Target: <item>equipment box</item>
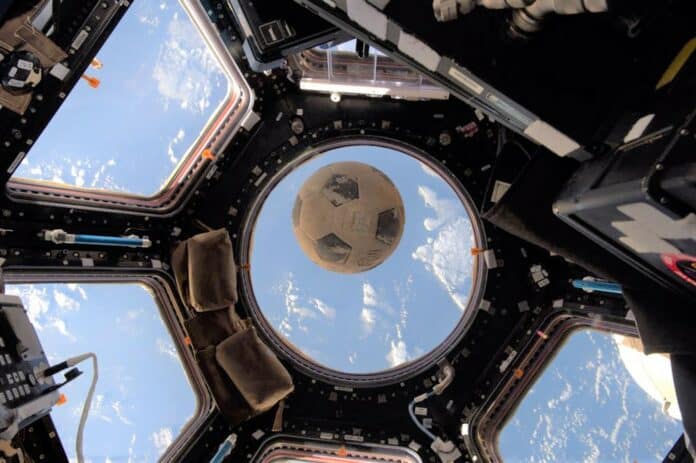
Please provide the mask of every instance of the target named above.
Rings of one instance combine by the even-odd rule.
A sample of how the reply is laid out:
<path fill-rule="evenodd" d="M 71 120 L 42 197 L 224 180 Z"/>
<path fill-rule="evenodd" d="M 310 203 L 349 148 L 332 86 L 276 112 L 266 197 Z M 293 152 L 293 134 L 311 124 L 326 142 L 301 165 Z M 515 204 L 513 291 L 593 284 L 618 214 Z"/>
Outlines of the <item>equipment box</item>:
<path fill-rule="evenodd" d="M 554 212 L 569 224 L 662 283 L 692 292 L 696 291 L 696 38 L 685 46 L 657 85 L 654 101 L 645 103 L 646 115 L 633 121 L 620 146 L 609 153 L 583 164 L 567 184 L 554 205 Z"/>

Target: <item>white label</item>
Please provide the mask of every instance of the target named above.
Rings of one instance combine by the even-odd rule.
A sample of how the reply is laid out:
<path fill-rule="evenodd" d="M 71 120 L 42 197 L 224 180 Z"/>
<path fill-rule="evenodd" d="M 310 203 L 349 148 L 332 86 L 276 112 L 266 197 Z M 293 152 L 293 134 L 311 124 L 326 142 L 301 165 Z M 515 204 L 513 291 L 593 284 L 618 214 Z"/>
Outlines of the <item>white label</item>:
<path fill-rule="evenodd" d="M 72 48 L 76 50 L 80 48 L 90 34 L 86 31 L 82 29 L 71 45 Z"/>
<path fill-rule="evenodd" d="M 551 151 L 559 156 L 565 156 L 580 148 L 578 143 L 553 127 L 541 120 L 536 120 L 529 125 L 524 131 L 525 134 L 535 141 L 546 147 Z"/>
<path fill-rule="evenodd" d="M 494 187 L 490 198 L 491 202 L 496 203 L 503 197 L 508 190 L 512 184 L 496 180 L 494 184 Z"/>

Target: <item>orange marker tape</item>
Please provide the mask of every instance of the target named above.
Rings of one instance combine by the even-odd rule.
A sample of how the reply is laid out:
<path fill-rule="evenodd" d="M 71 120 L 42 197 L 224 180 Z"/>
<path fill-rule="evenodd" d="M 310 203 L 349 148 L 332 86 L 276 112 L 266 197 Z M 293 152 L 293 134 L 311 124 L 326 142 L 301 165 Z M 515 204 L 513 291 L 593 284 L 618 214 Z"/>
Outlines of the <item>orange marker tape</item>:
<path fill-rule="evenodd" d="M 67 398 L 64 393 L 63 395 L 62 392 L 59 397 L 57 403 L 56 401 L 56 406 L 60 406 L 65 404 L 66 402 L 67 404 Z"/>
<path fill-rule="evenodd" d="M 101 83 L 99 79 L 84 74 L 80 77 L 83 79 L 87 82 L 90 87 L 95 88 L 95 89 L 99 87 L 100 83 Z"/>
<path fill-rule="evenodd" d="M 210 161 L 214 160 L 216 156 L 215 155 L 210 149 L 205 149 L 201 154 L 201 156 L 205 159 L 212 160 Z"/>

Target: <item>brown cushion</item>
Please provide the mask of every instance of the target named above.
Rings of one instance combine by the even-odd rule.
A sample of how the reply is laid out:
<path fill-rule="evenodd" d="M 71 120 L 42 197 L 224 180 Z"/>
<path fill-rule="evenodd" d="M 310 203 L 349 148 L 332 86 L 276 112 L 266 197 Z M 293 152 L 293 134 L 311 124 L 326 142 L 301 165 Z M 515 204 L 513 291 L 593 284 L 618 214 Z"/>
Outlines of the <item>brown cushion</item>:
<path fill-rule="evenodd" d="M 236 332 L 250 325 L 249 320 L 240 320 L 233 307 L 226 310 L 222 310 L 202 312 L 190 319 L 185 321 L 185 326 L 193 347 L 198 350 L 217 345 Z"/>
<path fill-rule="evenodd" d="M 232 306 L 238 301 L 236 267 L 234 260 L 232 244 L 226 229 L 220 229 L 215 231 L 199 234 L 179 244 L 172 254 L 172 265 L 181 297 L 197 311 L 201 312 L 220 309 Z"/>
<path fill-rule="evenodd" d="M 254 412 L 229 379 L 225 371 L 221 368 L 216 359 L 216 347 L 210 347 L 197 353 L 197 362 L 208 384 L 216 404 L 218 408 L 232 426 L 247 420 L 253 416 Z"/>
<path fill-rule="evenodd" d="M 252 410 L 258 413 L 268 410 L 294 390 L 292 379 L 288 372 L 272 351 L 261 341 L 253 327 L 249 327 L 231 336 L 217 346 L 216 353 L 216 359 Z"/>

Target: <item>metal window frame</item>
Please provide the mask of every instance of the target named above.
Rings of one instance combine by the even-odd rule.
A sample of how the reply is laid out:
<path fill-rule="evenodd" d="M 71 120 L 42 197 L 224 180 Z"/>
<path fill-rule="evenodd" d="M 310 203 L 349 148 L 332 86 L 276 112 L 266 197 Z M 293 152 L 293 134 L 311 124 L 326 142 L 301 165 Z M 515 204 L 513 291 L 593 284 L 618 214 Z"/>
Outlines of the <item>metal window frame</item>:
<path fill-rule="evenodd" d="M 204 377 L 197 365 L 193 352 L 185 343 L 186 334 L 183 322 L 190 315 L 190 311 L 179 299 L 173 282 L 168 274 L 158 271 L 131 271 L 124 269 L 109 271 L 66 270 L 61 268 L 49 269 L 25 267 L 7 267 L 2 270 L 6 285 L 33 284 L 67 284 L 71 283 L 88 284 L 138 284 L 144 286 L 150 293 L 166 328 L 177 350 L 183 369 L 196 398 L 194 413 L 159 459 L 161 463 L 177 462 L 186 457 L 190 448 L 200 436 L 200 431 L 206 427 L 216 414 L 215 404 Z"/>
<path fill-rule="evenodd" d="M 273 463 L 282 458 L 290 458 L 311 463 L 360 463 L 366 461 L 377 461 L 385 463 L 422 463 L 420 456 L 415 452 L 408 448 L 367 443 L 362 443 L 358 446 L 353 446 L 347 443 L 330 440 L 321 440 L 305 438 L 301 439 L 291 435 L 281 434 L 267 439 L 260 447 L 250 461 L 254 463 Z"/>
<path fill-rule="evenodd" d="M 515 412 L 537 380 L 539 380 L 571 335 L 581 330 L 589 329 L 609 334 L 620 334 L 626 336 L 638 337 L 637 325 L 631 320 L 607 319 L 589 316 L 585 314 L 565 312 L 561 313 L 557 312 L 542 323 L 538 329 L 547 335 L 548 339 L 537 336 L 531 339 L 505 378 L 479 413 L 470 421 L 470 434 L 464 437 L 468 447 L 478 453 L 481 460 L 493 463 L 501 463 L 505 461 L 500 454 L 498 444 L 500 435 L 505 425 Z M 517 369 L 524 371 L 523 377 L 516 377 L 513 373 Z"/>
<path fill-rule="evenodd" d="M 152 196 L 145 196 L 94 189 L 87 189 L 53 184 L 49 182 L 25 179 L 11 178 L 6 187 L 7 194 L 13 201 L 53 206 L 75 207 L 91 210 L 124 212 L 141 215 L 173 215 L 180 209 L 185 201 L 214 165 L 215 161 L 202 157 L 204 150 L 210 150 L 217 155 L 222 154 L 240 128 L 251 119 L 255 97 L 252 90 L 201 2 L 194 0 L 179 0 L 184 9 L 216 59 L 229 82 L 229 88 L 227 96 L 203 128 L 200 135 L 161 190 Z M 128 3 L 123 1 L 122 7 L 126 7 Z"/>
<path fill-rule="evenodd" d="M 449 91 L 432 82 L 410 67 L 397 61 L 387 55 L 372 55 L 363 59 L 349 52 L 339 51 L 310 49 L 287 58 L 289 65 L 301 74 L 299 85 L 302 90 L 330 93 L 376 96 L 388 95 L 392 97 L 412 100 L 435 99 L 445 100 L 449 98 Z M 351 75 L 351 67 L 371 67 L 371 76 Z"/>
<path fill-rule="evenodd" d="M 472 287 L 467 306 L 457 324 L 445 339 L 429 352 L 416 359 L 392 368 L 373 373 L 356 374 L 339 371 L 322 365 L 308 357 L 276 331 L 265 317 L 255 296 L 250 272 L 240 272 L 240 295 L 258 329 L 260 334 L 277 353 L 309 376 L 336 385 L 350 387 L 373 387 L 394 384 L 413 377 L 432 367 L 446 357 L 457 345 L 468 331 L 474 320 L 486 286 L 487 270 L 484 258 L 481 254 L 475 257 L 472 279 Z M 361 135 L 340 137 L 312 146 L 296 155 L 280 169 L 263 185 L 250 205 L 241 223 L 237 247 L 240 262 L 249 262 L 255 225 L 264 203 L 271 191 L 290 173 L 301 164 L 323 153 L 343 147 L 361 145 L 388 148 L 414 158 L 428 167 L 453 189 L 467 212 L 474 234 L 474 245 L 478 248 L 484 248 L 487 241 L 484 226 L 476 210 L 476 206 L 463 185 L 445 166 L 435 161 L 429 154 L 414 146 L 392 138 Z"/>

